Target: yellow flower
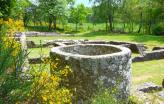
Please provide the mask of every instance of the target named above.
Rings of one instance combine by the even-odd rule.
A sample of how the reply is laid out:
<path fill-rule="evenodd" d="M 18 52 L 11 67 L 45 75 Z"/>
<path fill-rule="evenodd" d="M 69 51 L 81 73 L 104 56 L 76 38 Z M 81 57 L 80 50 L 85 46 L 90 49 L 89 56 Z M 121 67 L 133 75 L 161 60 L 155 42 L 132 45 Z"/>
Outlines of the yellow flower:
<path fill-rule="evenodd" d="M 47 101 L 47 97 L 43 96 L 42 97 L 43 101 Z"/>
<path fill-rule="evenodd" d="M 55 104 L 51 101 L 49 101 L 49 104 Z"/>

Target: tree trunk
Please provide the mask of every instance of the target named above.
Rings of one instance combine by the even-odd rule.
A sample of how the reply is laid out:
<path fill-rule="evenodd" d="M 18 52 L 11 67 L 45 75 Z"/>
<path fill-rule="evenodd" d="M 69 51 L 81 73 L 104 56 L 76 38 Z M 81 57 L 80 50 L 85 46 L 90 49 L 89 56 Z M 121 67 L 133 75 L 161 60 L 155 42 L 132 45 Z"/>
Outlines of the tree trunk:
<path fill-rule="evenodd" d="M 142 26 L 143 22 L 142 24 L 142 17 L 143 15 L 141 11 L 140 18 L 140 23 L 138 31 L 138 33 L 140 33 Z"/>
<path fill-rule="evenodd" d="M 108 31 L 108 21 L 106 21 L 106 31 Z"/>
<path fill-rule="evenodd" d="M 148 34 L 151 34 L 151 21 L 150 19 L 148 26 Z"/>
<path fill-rule="evenodd" d="M 115 10 L 114 8 L 111 16 L 112 22 L 112 30 L 116 29 L 115 28 L 115 23 L 114 25 L 115 21 L 114 23 L 114 16 Z"/>
<path fill-rule="evenodd" d="M 109 29 L 112 33 L 113 31 L 113 25 L 112 16 L 111 15 L 108 17 L 109 21 L 109 28 L 111 29 Z"/>
<path fill-rule="evenodd" d="M 134 24 L 132 20 L 131 30 L 133 33 L 134 28 Z"/>
<path fill-rule="evenodd" d="M 77 33 L 78 30 L 78 26 L 77 28 L 78 23 L 77 22 L 75 28 Z"/>
<path fill-rule="evenodd" d="M 54 30 L 58 29 L 57 28 L 57 24 L 56 26 L 57 22 L 57 18 L 58 17 L 54 16 Z"/>
<path fill-rule="evenodd" d="M 49 20 L 49 30 L 51 30 L 52 24 L 52 20 L 50 15 Z"/>

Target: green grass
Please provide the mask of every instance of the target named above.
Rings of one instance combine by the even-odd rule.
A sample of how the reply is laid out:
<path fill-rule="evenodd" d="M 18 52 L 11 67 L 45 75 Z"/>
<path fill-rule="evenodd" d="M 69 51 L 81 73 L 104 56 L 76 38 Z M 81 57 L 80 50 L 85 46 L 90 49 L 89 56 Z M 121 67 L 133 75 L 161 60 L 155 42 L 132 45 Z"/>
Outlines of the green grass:
<path fill-rule="evenodd" d="M 47 40 L 62 39 L 82 39 L 97 40 L 105 40 L 110 41 L 110 40 L 114 41 L 112 40 L 118 41 L 122 41 L 137 42 L 146 44 L 150 47 L 156 46 L 159 45 L 163 45 L 164 47 L 164 36 L 160 36 L 148 35 L 143 35 L 139 34 L 141 35 L 131 34 L 119 34 L 109 33 L 101 31 L 97 32 L 89 32 L 78 34 L 77 34 L 74 36 L 59 36 L 55 37 L 57 36 L 51 37 L 29 37 L 26 39 L 31 40 L 37 43 L 38 45 L 41 39 L 41 41 Z"/>
<path fill-rule="evenodd" d="M 156 60 L 143 62 L 133 63 L 132 70 L 132 85 L 136 85 L 140 84 L 144 82 L 153 82 L 157 84 L 161 85 L 162 81 L 164 78 L 164 59 L 160 60 Z"/>
<path fill-rule="evenodd" d="M 138 86 L 146 82 L 152 82 L 158 85 L 162 85 L 162 81 L 164 78 L 164 59 L 160 60 L 155 60 L 144 62 L 133 63 L 132 68 L 132 86 L 131 91 L 134 95 L 136 93 L 135 90 Z M 149 95 L 150 99 L 152 99 L 152 101 L 153 103 L 156 98 L 156 100 L 160 99 L 159 100 L 164 102 L 164 98 L 157 98 L 159 97 L 155 94 L 153 93 Z M 156 104 L 155 102 L 154 104 Z"/>
<path fill-rule="evenodd" d="M 29 49 L 28 50 L 29 54 L 28 57 L 31 58 L 37 58 L 41 56 L 45 57 L 49 56 L 50 48 L 41 48 L 43 49 L 39 48 L 31 48 Z"/>

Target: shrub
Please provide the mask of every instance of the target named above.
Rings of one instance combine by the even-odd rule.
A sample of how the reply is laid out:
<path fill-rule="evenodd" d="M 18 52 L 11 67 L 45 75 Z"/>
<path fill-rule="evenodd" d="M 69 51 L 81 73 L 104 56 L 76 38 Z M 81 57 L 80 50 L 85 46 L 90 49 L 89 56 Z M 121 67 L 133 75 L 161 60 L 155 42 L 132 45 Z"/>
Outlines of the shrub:
<path fill-rule="evenodd" d="M 23 29 L 21 21 L 15 21 L 11 19 L 5 21 L 1 19 L 0 20 L 0 56 L 0 93 L 1 99 L 0 97 L 0 102 L 7 103 L 9 103 L 15 96 L 14 97 L 12 96 L 14 92 L 12 92 L 15 88 L 15 90 L 19 89 L 19 86 L 22 85 L 23 81 L 20 81 L 17 77 L 17 76 L 19 72 L 22 67 L 24 60 L 24 53 L 21 49 L 21 44 L 15 40 L 14 35 L 15 32 L 18 32 L 22 30 Z M 8 97 L 9 96 L 11 97 Z"/>
<path fill-rule="evenodd" d="M 164 35 L 164 24 L 162 23 L 159 24 L 154 26 L 153 29 L 153 34 L 158 35 Z"/>
<path fill-rule="evenodd" d="M 16 70 L 17 67 L 18 69 L 17 63 L 19 63 L 19 61 L 18 59 L 22 59 L 19 57 L 23 57 L 23 52 L 21 50 L 21 44 L 15 40 L 14 36 L 13 38 L 15 32 L 18 32 L 23 30 L 23 28 L 21 24 L 24 24 L 20 21 L 15 21 L 11 19 L 10 19 L 6 21 L 2 20 L 1 18 L 0 20 L 0 30 L 1 28 L 0 35 L 0 75 L 4 73 L 5 72 L 7 73 L 11 71 L 12 69 L 12 71 Z M 20 60 L 21 61 L 23 60 Z"/>
<path fill-rule="evenodd" d="M 32 75 L 33 76 L 31 88 L 30 86 L 30 92 L 28 94 L 29 103 L 34 103 L 36 102 L 40 104 L 40 103 L 57 104 L 70 104 L 71 102 L 71 98 L 72 94 L 71 93 L 68 89 L 63 86 L 60 86 L 61 78 L 60 76 L 57 76 L 60 75 L 59 72 L 58 75 L 53 75 L 55 74 L 51 75 L 49 73 L 45 71 L 40 71 L 42 72 L 36 72 L 30 75 Z"/>

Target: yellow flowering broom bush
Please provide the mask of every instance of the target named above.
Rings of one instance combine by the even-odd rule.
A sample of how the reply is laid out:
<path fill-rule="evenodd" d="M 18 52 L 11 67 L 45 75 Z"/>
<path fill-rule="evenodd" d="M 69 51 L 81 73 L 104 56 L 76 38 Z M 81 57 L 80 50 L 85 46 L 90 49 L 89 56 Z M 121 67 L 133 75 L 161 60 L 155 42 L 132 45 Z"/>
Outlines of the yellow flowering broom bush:
<path fill-rule="evenodd" d="M 14 33 L 17 32 L 23 31 L 23 27 L 24 28 L 22 24 L 24 22 L 18 21 L 14 21 L 16 20 L 10 19 L 6 20 L 0 19 L 0 97 L 0 103 L 5 104 L 7 103 L 8 104 L 11 99 L 10 93 L 11 94 L 14 88 L 15 90 L 19 85 L 20 84 L 17 78 L 18 72 L 17 68 L 18 69 L 20 70 L 23 63 L 23 59 L 24 55 L 22 51 L 21 50 L 21 45 L 14 37 Z M 7 101 L 6 99 L 7 97 Z"/>
<path fill-rule="evenodd" d="M 16 21 L 12 20 L 14 19 L 10 19 L 6 20 L 0 19 L 0 30 L 1 28 L 0 33 L 0 74 L 1 74 L 8 69 L 15 69 L 16 62 L 17 62 L 19 61 L 17 59 L 17 61 L 16 60 L 20 54 L 21 52 L 21 44 L 15 40 L 14 35 L 15 32 L 19 32 L 24 30 L 23 23 L 23 22 L 18 20 Z"/>
<path fill-rule="evenodd" d="M 32 104 L 68 104 L 72 103 L 72 94 L 68 88 L 62 83 L 66 82 L 68 74 L 71 73 L 70 68 L 67 66 L 61 70 L 54 70 L 55 73 L 51 74 L 50 75 L 50 71 L 46 68 L 42 66 L 38 68 L 32 69 L 34 70 L 31 69 L 25 73 L 21 73 L 18 75 L 24 75 L 16 78 L 16 74 L 12 75 L 11 74 L 16 71 L 17 62 L 22 60 L 17 59 L 21 51 L 21 44 L 15 40 L 14 35 L 15 32 L 23 31 L 23 23 L 20 21 L 14 21 L 13 19 L 9 19 L 6 21 L 0 19 L 0 25 L 1 29 L 0 38 L 0 72 L 1 70 L 0 79 L 0 83 L 1 81 L 0 88 L 0 94 L 1 98 L 0 99 L 0 103 L 8 103 L 8 104 L 12 103 L 23 104 L 21 103 Z M 56 61 L 55 63 L 50 60 L 52 59 L 43 59 L 45 65 L 52 64 L 53 64 L 54 67 L 58 68 L 58 64 Z M 6 76 L 5 79 L 3 75 L 5 71 L 5 74 L 10 74 L 10 76 Z M 7 70 L 12 68 L 12 71 Z M 27 79 L 24 77 L 28 77 Z"/>
<path fill-rule="evenodd" d="M 30 88 L 30 92 L 27 94 L 29 102 L 30 103 L 34 103 L 36 102 L 40 104 L 71 104 L 72 102 L 72 94 L 69 89 L 65 88 L 67 87 L 63 85 L 64 80 L 66 83 L 66 80 L 69 74 L 71 74 L 70 68 L 67 66 L 66 66 L 61 70 L 54 70 L 55 73 L 51 74 L 50 73 L 47 69 L 46 71 L 43 66 L 38 70 L 36 72 L 36 69 L 30 71 L 30 75 L 32 76 L 32 84 Z M 54 67 L 56 67 L 57 63 L 52 62 L 52 60 L 50 59 L 43 59 L 45 65 L 48 64 L 54 64 Z"/>

